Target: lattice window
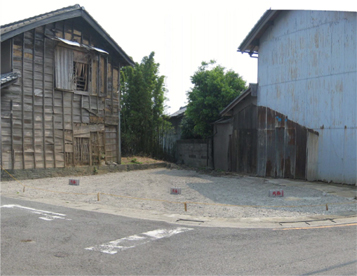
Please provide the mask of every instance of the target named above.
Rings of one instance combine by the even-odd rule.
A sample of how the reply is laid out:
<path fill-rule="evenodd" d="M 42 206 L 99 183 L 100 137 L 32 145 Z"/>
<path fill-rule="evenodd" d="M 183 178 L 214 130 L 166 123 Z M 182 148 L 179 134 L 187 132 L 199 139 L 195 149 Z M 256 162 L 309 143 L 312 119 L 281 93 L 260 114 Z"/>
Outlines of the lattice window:
<path fill-rule="evenodd" d="M 87 138 L 75 138 L 74 143 L 74 157 L 75 165 L 89 165 L 90 163 L 90 155 L 89 157 L 90 152 L 89 139 Z"/>
<path fill-rule="evenodd" d="M 88 91 L 88 81 L 89 65 L 87 64 L 82 63 L 74 61 L 73 64 L 73 73 L 75 85 L 75 89 L 78 91 Z"/>

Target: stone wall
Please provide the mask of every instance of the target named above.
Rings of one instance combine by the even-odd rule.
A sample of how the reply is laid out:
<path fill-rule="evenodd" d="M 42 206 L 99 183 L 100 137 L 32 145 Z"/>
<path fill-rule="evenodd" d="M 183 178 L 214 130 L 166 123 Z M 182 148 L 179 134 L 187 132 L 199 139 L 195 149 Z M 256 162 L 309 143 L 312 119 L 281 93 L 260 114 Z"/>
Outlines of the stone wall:
<path fill-rule="evenodd" d="M 213 168 L 212 149 L 212 139 L 207 140 L 195 139 L 188 139 L 186 140 L 177 140 L 177 154 L 178 158 L 177 163 L 198 168 Z"/>

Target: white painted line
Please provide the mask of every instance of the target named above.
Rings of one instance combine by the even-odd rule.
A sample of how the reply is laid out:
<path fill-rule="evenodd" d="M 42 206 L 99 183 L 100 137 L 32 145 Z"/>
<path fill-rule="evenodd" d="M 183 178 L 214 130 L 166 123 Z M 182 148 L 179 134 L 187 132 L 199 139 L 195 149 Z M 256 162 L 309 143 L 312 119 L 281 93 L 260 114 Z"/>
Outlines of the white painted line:
<path fill-rule="evenodd" d="M 40 210 L 32 208 L 19 205 L 2 205 L 0 208 L 17 208 L 26 210 L 31 212 L 32 213 L 42 215 L 38 218 L 40 219 L 48 221 L 53 221 L 51 220 L 58 219 L 70 220 L 72 219 L 67 219 L 65 214 L 58 213 L 42 210 Z"/>
<path fill-rule="evenodd" d="M 192 230 L 194 228 L 184 228 L 180 227 L 175 229 L 161 229 L 145 232 L 139 235 L 134 235 L 105 243 L 101 245 L 90 247 L 84 249 L 89 250 L 97 251 L 108 254 L 115 254 L 119 251 L 123 251 L 127 249 L 133 248 L 139 245 L 142 245 L 158 239 L 167 238 L 177 234 Z"/>

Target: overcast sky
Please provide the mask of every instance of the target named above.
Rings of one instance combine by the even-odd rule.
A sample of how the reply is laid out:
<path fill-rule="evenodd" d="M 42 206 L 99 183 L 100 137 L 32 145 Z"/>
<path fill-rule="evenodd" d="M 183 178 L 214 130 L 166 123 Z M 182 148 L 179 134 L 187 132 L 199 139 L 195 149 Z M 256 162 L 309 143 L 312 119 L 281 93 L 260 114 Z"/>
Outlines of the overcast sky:
<path fill-rule="evenodd" d="M 250 1 L 228 0 L 211 1 L 207 0 L 183 0 L 177 1 L 165 0 L 110 0 L 86 0 L 76 1 L 64 0 L 58 1 L 20 0 L 14 1 L 0 0 L 0 25 L 5 24 L 76 4 L 84 6 L 86 10 L 110 35 L 135 62 L 140 62 L 142 58 L 154 51 L 156 62 L 160 63 L 160 74 L 166 76 L 167 104 L 166 113 L 171 114 L 187 103 L 186 93 L 192 86 L 190 78 L 203 61 L 215 60 L 225 68 L 234 70 L 248 83 L 257 83 L 257 59 L 251 58 L 246 54 L 237 53 L 237 48 L 255 24 L 267 9 L 301 9 L 357 11 L 357 1 L 353 0 L 325 1 L 302 0 L 298 1 L 277 0 L 265 1 Z"/>

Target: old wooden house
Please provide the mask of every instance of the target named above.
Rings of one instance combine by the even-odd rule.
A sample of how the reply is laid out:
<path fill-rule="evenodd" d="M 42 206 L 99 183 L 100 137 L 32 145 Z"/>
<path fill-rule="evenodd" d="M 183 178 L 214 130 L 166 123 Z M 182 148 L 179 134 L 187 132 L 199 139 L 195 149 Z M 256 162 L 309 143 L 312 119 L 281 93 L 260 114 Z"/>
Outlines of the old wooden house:
<path fill-rule="evenodd" d="M 17 170 L 99 165 L 104 162 L 120 162 L 120 118 L 119 111 L 120 67 L 134 64 L 132 60 L 91 16 L 82 6 L 75 5 L 13 23 L 1 26 L 1 140 L 0 147 L 1 166 L 5 169 Z"/>
<path fill-rule="evenodd" d="M 297 10 L 268 10 L 255 25 L 238 48 L 239 53 L 247 53 L 252 57 L 258 58 L 258 83 L 256 89 L 248 91 L 222 111 L 221 115 L 231 117 L 230 129 L 225 128 L 220 130 L 225 140 L 231 143 L 225 147 L 222 157 L 232 171 L 251 173 L 261 176 L 282 177 L 329 181 L 340 183 L 355 184 L 357 179 L 357 123 L 356 108 L 357 100 L 356 85 L 357 63 L 357 12 Z"/>

